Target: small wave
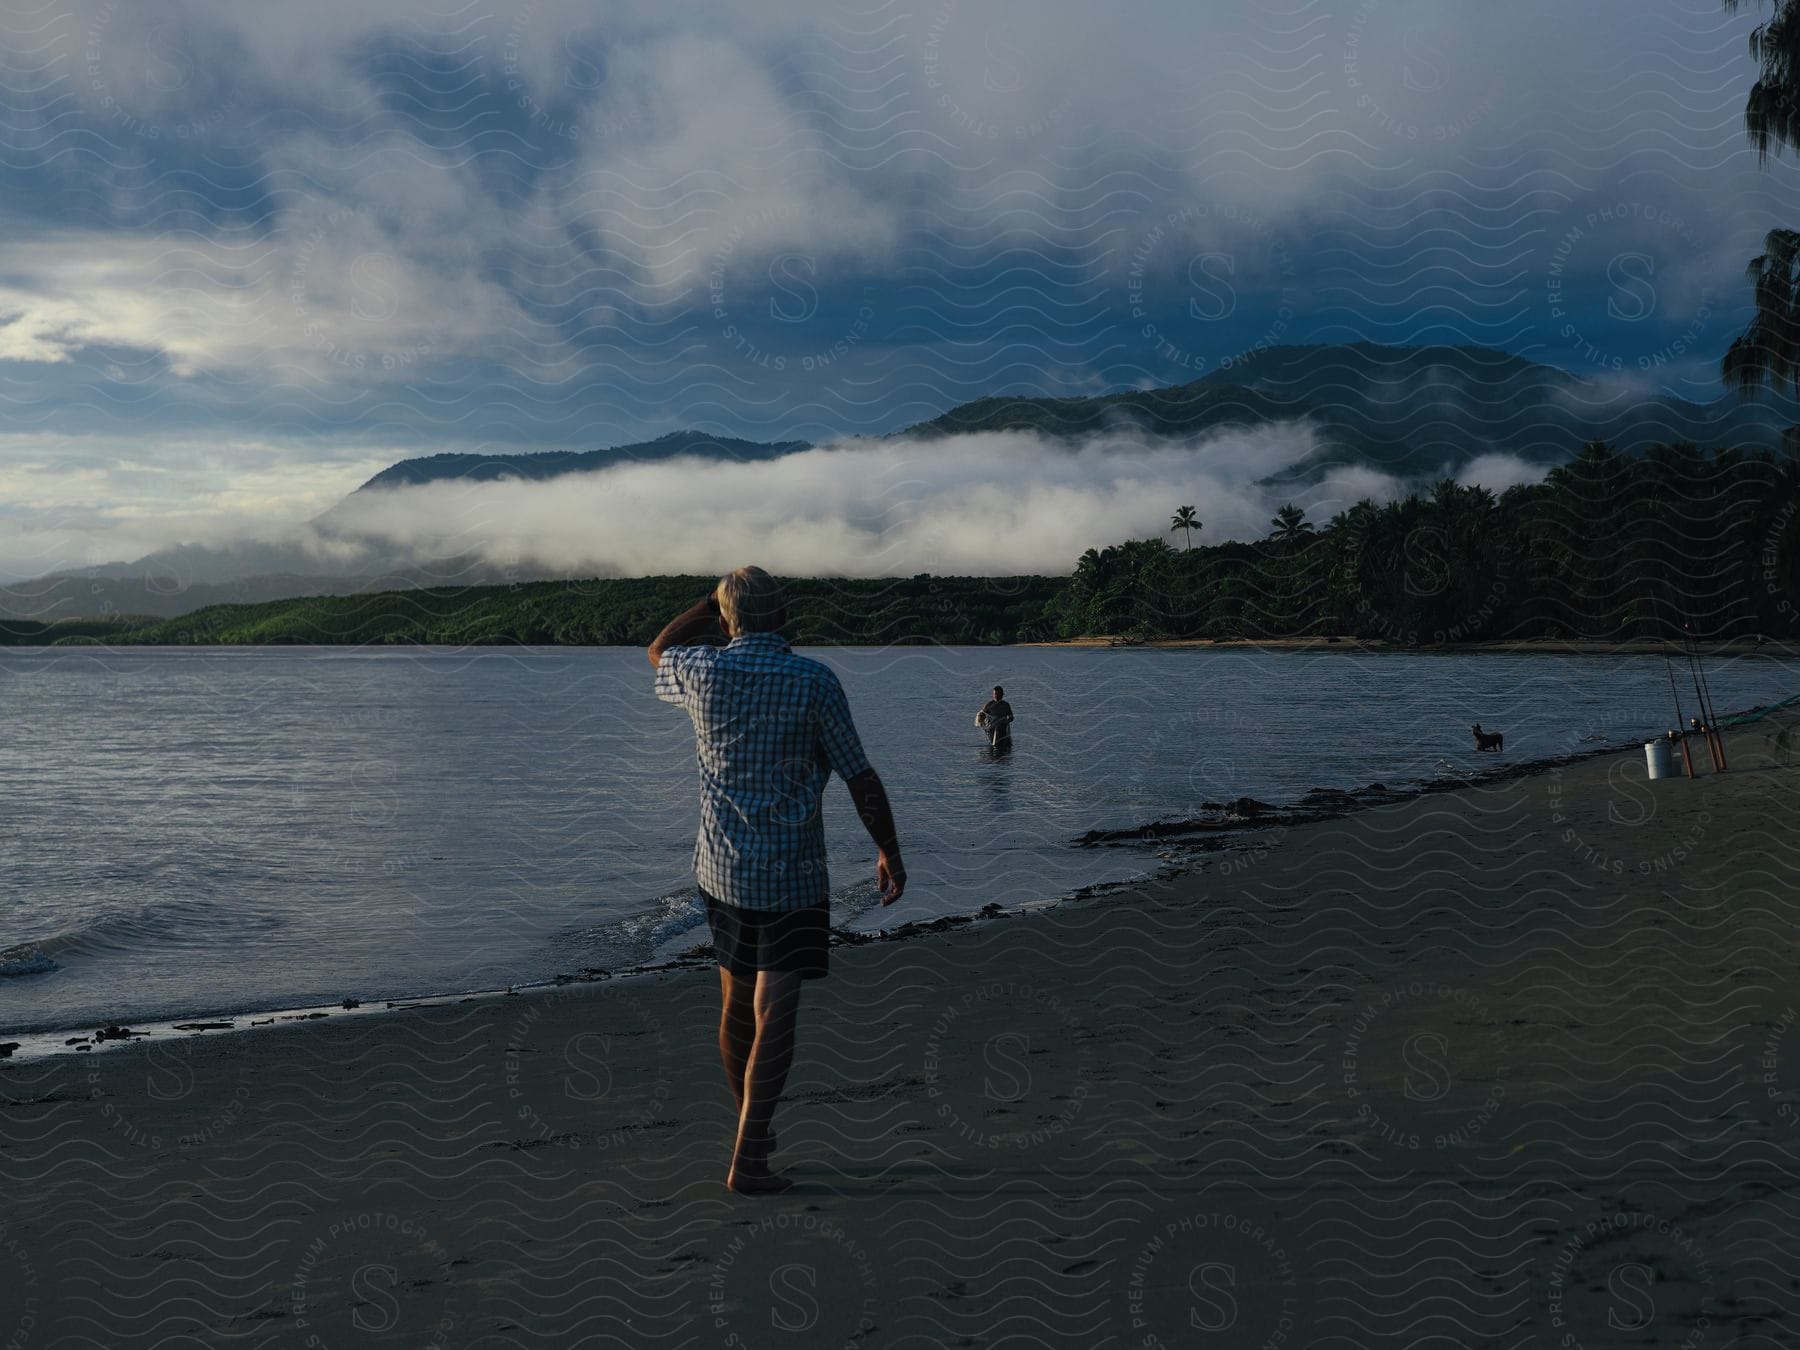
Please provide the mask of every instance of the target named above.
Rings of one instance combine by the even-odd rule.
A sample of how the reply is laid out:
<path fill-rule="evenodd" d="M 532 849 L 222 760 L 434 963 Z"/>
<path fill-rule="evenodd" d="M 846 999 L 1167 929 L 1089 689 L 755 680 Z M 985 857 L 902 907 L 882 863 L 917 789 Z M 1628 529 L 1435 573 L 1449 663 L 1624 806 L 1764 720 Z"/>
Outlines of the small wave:
<path fill-rule="evenodd" d="M 60 968 L 58 963 L 37 944 L 27 943 L 0 950 L 0 977 L 20 976 L 50 972 Z"/>
<path fill-rule="evenodd" d="M 869 913 L 881 907 L 881 895 L 877 879 L 872 874 L 867 878 L 834 888 L 832 899 L 833 921 L 840 926 L 851 925 Z"/>
<path fill-rule="evenodd" d="M 695 888 L 691 886 L 655 897 L 644 912 L 620 918 L 567 936 L 577 949 L 592 952 L 596 947 L 610 958 L 623 951 L 638 960 L 654 957 L 686 934 L 707 928 L 706 909 Z M 880 896 L 875 880 L 871 878 L 834 889 L 832 900 L 834 922 L 847 923 L 880 906 Z"/>
<path fill-rule="evenodd" d="M 65 930 L 0 949 L 0 975 L 28 974 L 57 969 L 65 958 L 137 954 L 151 947 L 178 947 L 203 953 L 224 927 L 223 907 L 215 902 L 200 900 L 151 901 L 134 909 L 96 914 Z M 240 914 L 231 917 L 231 927 L 239 933 L 248 928 L 273 929 L 285 922 L 278 915 Z"/>
<path fill-rule="evenodd" d="M 567 934 L 567 939 L 583 957 L 594 956 L 613 962 L 623 956 L 631 959 L 646 959 L 662 946 L 705 924 L 705 908 L 692 886 L 654 897 L 644 911 L 608 921 L 595 927 Z"/>
<path fill-rule="evenodd" d="M 707 920 L 705 907 L 694 889 L 685 889 L 676 894 L 659 898 L 660 916 L 655 918 L 649 929 L 648 940 L 651 950 L 705 924 Z"/>

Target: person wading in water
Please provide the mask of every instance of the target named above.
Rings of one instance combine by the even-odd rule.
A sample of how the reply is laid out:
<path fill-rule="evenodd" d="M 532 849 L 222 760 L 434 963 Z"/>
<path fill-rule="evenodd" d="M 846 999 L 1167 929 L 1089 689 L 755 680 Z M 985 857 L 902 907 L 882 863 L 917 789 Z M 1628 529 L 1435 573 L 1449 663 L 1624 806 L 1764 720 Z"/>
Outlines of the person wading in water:
<path fill-rule="evenodd" d="M 883 906 L 899 901 L 906 883 L 891 810 L 882 782 L 865 757 L 841 684 L 829 666 L 794 653 L 777 630 L 786 622 L 785 605 L 777 582 L 760 567 L 743 567 L 723 578 L 712 592 L 668 624 L 648 647 L 657 696 L 688 711 L 694 725 L 701 786 L 701 820 L 693 858 L 700 898 L 705 905 L 719 967 L 722 1005 L 718 1047 L 739 1115 L 727 1187 L 749 1196 L 779 1193 L 793 1185 L 768 1165 L 777 1140 L 770 1125 L 793 1058 L 801 981 L 828 974 L 829 886 L 820 797 L 832 771 L 844 778 L 859 816 L 878 848 L 876 875 Z"/>
<path fill-rule="evenodd" d="M 976 718 L 976 725 L 988 731 L 991 750 L 997 755 L 1011 751 L 1011 725 L 1015 717 L 1009 703 L 1005 700 L 1003 688 L 996 685 L 992 691 L 992 697 L 984 706 Z"/>

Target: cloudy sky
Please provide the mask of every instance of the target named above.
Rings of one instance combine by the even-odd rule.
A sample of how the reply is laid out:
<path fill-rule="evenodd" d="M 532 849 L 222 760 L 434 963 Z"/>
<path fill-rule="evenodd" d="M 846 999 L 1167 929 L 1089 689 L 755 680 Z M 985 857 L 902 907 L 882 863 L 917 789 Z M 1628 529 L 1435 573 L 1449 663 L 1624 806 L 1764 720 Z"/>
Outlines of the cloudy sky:
<path fill-rule="evenodd" d="M 332 0 L 273 7 L 211 0 L 0 0 L 0 578 L 132 557 L 164 544 L 278 530 L 317 513 L 393 459 L 445 450 L 594 448 L 691 427 L 767 440 L 885 434 L 987 393 L 1069 394 L 1184 382 L 1261 343 L 1362 341 L 1483 343 L 1590 375 L 1704 399 L 1718 396 L 1717 361 L 1749 310 L 1742 269 L 1768 228 L 1800 222 L 1800 165 L 1757 162 L 1741 131 L 1757 5 L 1728 16 L 1715 0 L 1274 0 L 1229 5 L 988 0 L 765 4 Z M 1291 453 L 1246 439 L 1244 455 Z"/>

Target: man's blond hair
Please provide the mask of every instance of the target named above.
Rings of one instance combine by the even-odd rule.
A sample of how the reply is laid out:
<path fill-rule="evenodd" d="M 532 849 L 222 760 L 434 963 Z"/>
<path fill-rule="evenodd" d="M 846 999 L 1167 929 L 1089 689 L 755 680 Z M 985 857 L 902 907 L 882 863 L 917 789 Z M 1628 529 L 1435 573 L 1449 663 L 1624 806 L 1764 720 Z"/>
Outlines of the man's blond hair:
<path fill-rule="evenodd" d="M 730 631 L 735 634 L 774 631 L 785 621 L 785 603 L 781 587 L 769 573 L 757 566 L 745 566 L 728 574 L 718 582 L 717 593 L 721 615 Z"/>

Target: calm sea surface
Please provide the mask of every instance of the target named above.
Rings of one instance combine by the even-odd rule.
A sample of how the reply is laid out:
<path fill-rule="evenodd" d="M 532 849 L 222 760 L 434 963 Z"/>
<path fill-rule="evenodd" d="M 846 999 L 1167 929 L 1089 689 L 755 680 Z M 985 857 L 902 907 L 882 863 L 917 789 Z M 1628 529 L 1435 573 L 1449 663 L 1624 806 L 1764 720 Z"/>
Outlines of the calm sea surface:
<path fill-rule="evenodd" d="M 707 936 L 688 871 L 698 806 L 692 734 L 686 714 L 654 699 L 650 667 L 639 649 L 274 649 L 0 649 L 0 1032 L 484 989 L 675 954 Z M 1673 721 L 1669 682 L 1661 658 L 968 648 L 810 651 L 843 678 L 866 747 L 893 796 L 910 881 L 906 900 L 884 912 L 874 900 L 873 851 L 835 778 L 826 801 L 836 921 L 857 929 L 1053 899 L 1085 884 L 1149 873 L 1157 859 L 1140 849 L 1076 850 L 1068 841 L 1092 827 L 1131 825 L 1243 794 L 1284 803 L 1315 787 L 1395 786 L 1495 765 L 1473 751 L 1469 724 L 1504 730 L 1509 761 L 1657 734 Z M 1744 656 L 1709 665 L 1716 707 L 1733 712 L 1800 692 L 1795 663 Z M 993 762 L 972 717 L 998 682 L 1017 712 L 1013 756 Z"/>

